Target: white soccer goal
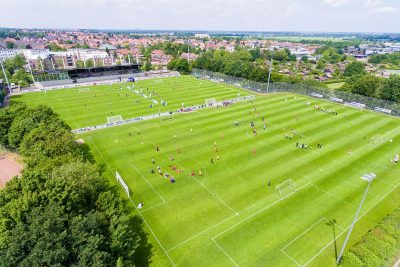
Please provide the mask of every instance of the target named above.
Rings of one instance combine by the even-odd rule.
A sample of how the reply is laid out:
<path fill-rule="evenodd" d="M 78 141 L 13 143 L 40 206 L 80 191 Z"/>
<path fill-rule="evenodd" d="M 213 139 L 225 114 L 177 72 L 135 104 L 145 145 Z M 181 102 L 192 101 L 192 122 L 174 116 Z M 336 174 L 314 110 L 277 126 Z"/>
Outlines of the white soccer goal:
<path fill-rule="evenodd" d="M 372 143 L 374 145 L 380 145 L 388 141 L 389 139 L 388 135 L 384 134 L 383 135 L 379 134 L 376 135 L 372 137 L 371 138 L 369 142 L 370 143 Z"/>
<path fill-rule="evenodd" d="M 90 88 L 79 88 L 79 93 L 85 92 L 89 92 L 90 90 Z"/>
<path fill-rule="evenodd" d="M 130 196 L 130 194 L 129 189 L 127 185 L 123 179 L 122 179 L 121 175 L 117 172 L 116 173 L 116 178 L 119 182 L 123 188 L 129 198 Z"/>
<path fill-rule="evenodd" d="M 206 106 L 215 106 L 216 102 L 215 98 L 208 98 L 210 99 L 206 99 L 205 102 Z"/>
<path fill-rule="evenodd" d="M 295 192 L 296 192 L 296 186 L 293 180 L 291 179 L 289 179 L 284 182 L 280 184 L 275 187 L 275 192 L 277 196 L 281 199 L 284 199 L 289 196 Z"/>
<path fill-rule="evenodd" d="M 119 122 L 123 120 L 121 115 L 117 115 L 119 116 L 113 116 L 107 117 L 107 123 L 114 123 Z"/>

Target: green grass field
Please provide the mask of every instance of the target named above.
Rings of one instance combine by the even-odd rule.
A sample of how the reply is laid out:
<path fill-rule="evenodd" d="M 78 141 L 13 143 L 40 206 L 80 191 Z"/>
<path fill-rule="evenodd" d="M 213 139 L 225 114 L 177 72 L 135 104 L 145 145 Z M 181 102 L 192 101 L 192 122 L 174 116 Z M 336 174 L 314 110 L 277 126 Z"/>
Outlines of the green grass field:
<path fill-rule="evenodd" d="M 390 160 L 398 151 L 400 143 L 399 119 L 366 111 L 360 111 L 332 103 L 292 94 L 282 94 L 257 95 L 254 103 L 244 102 L 221 108 L 208 109 L 188 114 L 179 114 L 170 119 L 161 118 L 87 133 L 81 136 L 91 148 L 96 160 L 106 166 L 106 176 L 118 187 L 114 175 L 117 170 L 126 181 L 131 191 L 131 200 L 135 207 L 141 201 L 145 205 L 138 213 L 145 221 L 154 250 L 151 266 L 335 266 L 333 229 L 336 235 L 339 250 L 367 184 L 359 177 L 368 172 L 374 172 L 378 175 L 371 187 L 350 243 L 355 241 L 375 223 L 400 202 L 400 170 L 398 165 L 391 164 Z M 207 98 L 235 97 L 239 89 L 189 77 L 180 77 L 173 81 L 185 88 L 197 88 L 203 93 L 192 103 L 201 104 Z M 284 200 L 277 197 L 274 187 L 289 179 L 295 182 L 296 190 L 286 190 L 288 195 Z M 21 100 L 34 104 L 46 102 L 47 94 L 24 94 Z M 191 98 L 186 89 L 180 97 L 178 92 L 172 92 L 171 97 L 179 106 L 181 102 L 189 102 Z M 65 107 L 59 106 L 62 116 L 71 124 L 74 120 L 65 110 L 73 110 L 74 102 L 66 102 Z M 173 184 L 157 173 L 157 166 L 174 176 L 177 181 Z M 102 119 L 103 115 L 99 112 L 79 121 L 79 125 Z M 338 116 L 316 110 L 313 106 L 318 104 L 327 109 L 338 111 Z M 162 87 L 165 92 L 171 92 L 173 84 L 166 81 L 153 86 Z M 68 93 L 54 91 L 53 102 L 59 102 Z M 296 148 L 296 143 L 309 145 L 308 149 Z M 253 120 L 258 135 L 253 134 L 250 124 Z M 144 109 L 132 112 L 144 114 L 150 111 Z M 326 225 L 333 219 L 337 220 L 334 226 Z M 102 106 L 101 98 L 97 98 L 96 106 Z M 263 117 L 267 123 L 267 129 L 263 129 Z M 169 166 L 174 166 L 183 172 L 176 172 Z M 321 149 L 316 148 L 319 143 L 323 145 Z M 114 96 L 116 106 L 119 98 Z M 193 169 L 196 176 L 190 176 Z M 126 108 L 131 107 L 123 101 Z M 121 105 L 121 113 L 125 112 Z"/>
<path fill-rule="evenodd" d="M 213 96 L 216 100 L 230 99 L 236 97 L 239 91 L 237 89 L 233 90 L 226 90 L 226 86 L 213 83 L 203 82 L 192 77 L 185 76 L 179 78 L 173 77 L 169 78 L 144 80 L 134 83 L 125 84 L 103 85 L 82 88 L 91 88 L 86 92 L 82 92 L 81 88 L 76 88 L 57 90 L 51 90 L 19 95 L 12 98 L 12 102 L 24 102 L 33 105 L 45 104 L 50 106 L 67 121 L 73 129 L 103 124 L 107 122 L 107 117 L 121 115 L 123 119 L 133 118 L 138 116 L 154 114 L 159 112 L 174 111 L 181 107 L 183 102 L 186 106 L 204 104 L 211 92 Z M 137 94 L 128 89 L 127 86 L 134 85 L 137 90 L 143 89 L 143 91 L 147 96 L 152 91 L 158 92 L 159 96 L 153 94 L 153 98 L 160 104 L 155 105 L 151 100 Z M 168 102 L 167 106 L 160 105 L 161 100 Z M 149 108 L 152 103 L 153 108 Z M 247 94 L 245 91 L 241 94 Z"/>
<path fill-rule="evenodd" d="M 344 82 L 337 82 L 339 83 L 335 83 L 327 84 L 327 85 L 329 89 L 338 89 L 344 85 L 346 83 Z"/>

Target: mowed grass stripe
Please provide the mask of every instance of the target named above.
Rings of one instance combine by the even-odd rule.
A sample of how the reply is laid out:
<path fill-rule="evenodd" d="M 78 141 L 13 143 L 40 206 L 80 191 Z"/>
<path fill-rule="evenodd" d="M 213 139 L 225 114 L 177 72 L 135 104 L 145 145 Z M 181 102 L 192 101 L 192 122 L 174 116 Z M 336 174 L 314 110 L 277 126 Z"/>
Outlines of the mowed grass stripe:
<path fill-rule="evenodd" d="M 89 133 L 83 137 L 93 136 L 93 141 L 101 150 L 106 161 L 114 168 L 122 171 L 134 193 L 133 197 L 136 202 L 144 200 L 146 210 L 143 214 L 153 230 L 167 249 L 174 249 L 169 253 L 178 264 L 202 266 L 232 266 L 231 260 L 210 239 L 222 232 L 215 241 L 240 265 L 257 266 L 266 262 L 274 266 L 290 266 L 295 264 L 279 250 L 321 218 L 336 218 L 344 228 L 351 220 L 366 185 L 359 179 L 360 173 L 371 169 L 384 179 L 375 181 L 365 204 L 363 212 L 379 201 L 381 196 L 396 186 L 399 170 L 390 165 L 389 158 L 395 153 L 398 142 L 398 120 L 368 112 L 362 112 L 331 103 L 289 94 L 276 94 L 267 96 L 257 96 L 255 103 L 241 103 L 225 108 L 205 110 L 196 113 L 180 115 L 170 120 L 155 120 Z M 263 210 L 268 205 L 275 202 L 274 185 L 289 178 L 296 180 L 299 187 L 311 183 L 284 201 Z M 157 164 L 170 172 L 169 165 L 175 164 L 187 171 L 183 174 L 175 174 L 178 183 L 172 185 L 164 178 L 150 174 L 151 158 L 155 158 Z M 175 96 L 171 87 L 175 87 L 177 106 L 192 96 L 184 95 L 188 88 L 203 88 L 205 81 L 182 79 L 191 84 L 178 89 L 177 84 L 162 84 L 166 95 Z M 367 144 L 371 136 L 391 132 L 395 142 L 379 145 Z M 318 143 L 324 144 L 322 149 L 301 150 L 294 146 L 299 139 L 313 147 Z M 325 108 L 339 111 L 339 116 L 323 113 L 312 108 L 315 103 Z M 285 133 L 290 133 L 292 128 L 305 137 L 286 140 Z M 248 134 L 253 119 L 259 132 L 256 137 Z M 189 177 L 191 169 L 203 169 L 203 176 Z M 268 130 L 262 130 L 262 117 L 267 118 Z M 221 157 L 215 164 L 210 164 L 210 157 Z M 270 176 L 273 183 L 270 189 L 266 184 Z M 261 212 L 240 224 L 236 224 L 260 211 Z M 299 260 L 305 260 L 309 255 L 298 255 Z M 233 121 L 240 121 L 242 126 L 234 127 Z M 161 153 L 156 153 L 155 145 L 160 145 Z M 168 158 L 169 154 L 176 158 L 173 164 Z M 235 215 L 223 202 L 240 214 Z M 217 142 L 218 152 L 215 152 L 214 141 Z M 311 107 L 306 106 L 305 101 L 311 101 Z M 255 146 L 257 152 L 253 157 L 252 150 Z M 149 81 L 149 89 L 154 88 Z M 176 153 L 179 146 L 181 153 Z"/>

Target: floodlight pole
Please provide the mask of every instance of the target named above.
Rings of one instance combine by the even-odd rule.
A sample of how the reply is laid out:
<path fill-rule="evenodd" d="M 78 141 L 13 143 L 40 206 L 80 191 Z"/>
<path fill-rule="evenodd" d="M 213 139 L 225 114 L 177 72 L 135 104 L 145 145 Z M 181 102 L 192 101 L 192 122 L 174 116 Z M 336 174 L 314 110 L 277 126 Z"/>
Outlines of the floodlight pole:
<path fill-rule="evenodd" d="M 32 72 L 32 68 L 31 68 L 29 60 L 27 60 L 27 64 L 32 78 L 33 83 L 35 83 L 35 80 Z"/>
<path fill-rule="evenodd" d="M 8 78 L 5 71 L 2 59 L 0 59 L 0 64 L 5 78 L 8 88 L 9 92 L 11 92 L 11 89 Z"/>
<path fill-rule="evenodd" d="M 190 40 L 188 36 L 188 44 L 187 42 L 188 46 L 188 64 L 190 60 Z"/>
<path fill-rule="evenodd" d="M 348 241 L 354 226 L 357 220 L 359 212 L 361 211 L 361 208 L 364 202 L 369 189 L 371 184 L 373 180 L 373 178 L 370 178 L 368 181 L 368 185 L 366 189 L 360 204 L 354 218 L 350 228 L 343 245 L 341 249 L 340 253 L 337 259 L 337 264 L 340 264 L 341 262 L 343 253 Z"/>
<path fill-rule="evenodd" d="M 267 93 L 269 93 L 270 78 L 271 78 L 272 67 L 273 59 L 274 51 L 272 48 L 271 58 L 269 72 L 268 76 L 267 89 Z"/>

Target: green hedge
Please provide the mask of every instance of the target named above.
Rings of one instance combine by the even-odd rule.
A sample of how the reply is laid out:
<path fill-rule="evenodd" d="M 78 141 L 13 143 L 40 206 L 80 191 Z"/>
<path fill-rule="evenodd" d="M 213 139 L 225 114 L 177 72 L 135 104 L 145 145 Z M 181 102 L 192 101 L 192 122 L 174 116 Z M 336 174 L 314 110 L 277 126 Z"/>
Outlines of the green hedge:
<path fill-rule="evenodd" d="M 390 214 L 389 214 L 376 226 L 371 230 L 358 242 L 343 255 L 343 266 L 383 266 L 389 262 L 392 258 L 400 249 L 400 208 L 398 208 Z"/>

